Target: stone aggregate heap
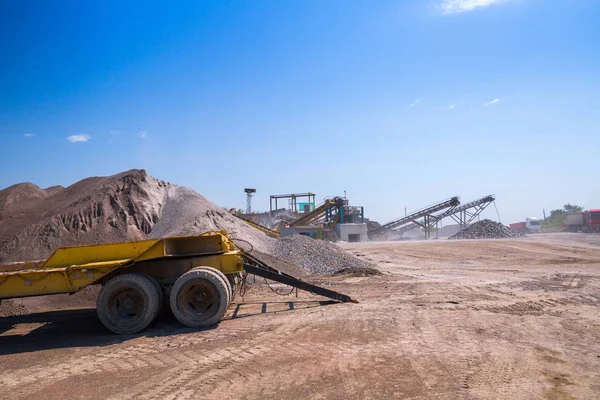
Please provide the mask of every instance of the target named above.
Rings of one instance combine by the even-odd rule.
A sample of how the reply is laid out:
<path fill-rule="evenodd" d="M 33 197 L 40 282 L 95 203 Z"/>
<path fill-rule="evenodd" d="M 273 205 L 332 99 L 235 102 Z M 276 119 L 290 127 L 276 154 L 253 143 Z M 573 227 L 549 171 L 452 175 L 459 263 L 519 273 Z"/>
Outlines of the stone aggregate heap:
<path fill-rule="evenodd" d="M 472 224 L 460 232 L 448 238 L 451 239 L 496 239 L 507 238 L 522 237 L 524 235 L 505 226 L 498 222 L 493 221 L 486 219 Z"/>

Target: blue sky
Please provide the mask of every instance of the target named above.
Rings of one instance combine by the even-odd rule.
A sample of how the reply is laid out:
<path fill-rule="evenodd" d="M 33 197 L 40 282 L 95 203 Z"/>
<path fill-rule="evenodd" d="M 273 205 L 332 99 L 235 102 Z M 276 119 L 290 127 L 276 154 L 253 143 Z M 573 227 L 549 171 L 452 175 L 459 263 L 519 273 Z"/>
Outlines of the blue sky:
<path fill-rule="evenodd" d="M 42 187 L 58 184 L 69 185 L 85 177 L 108 175 L 132 168 L 144 168 L 153 176 L 194 189 L 222 206 L 244 207 L 244 186 L 256 187 L 255 209 L 267 209 L 269 194 L 312 191 L 320 198 L 346 193 L 353 204 L 364 205 L 367 216 L 385 222 L 414 209 L 457 194 L 464 201 L 495 193 L 502 223 L 515 222 L 569 202 L 600 208 L 599 164 L 600 146 L 600 3 L 592 0 L 569 0 L 269 1 L 148 2 L 0 1 L 0 128 L 0 188 L 28 180 Z M 495 210 L 485 214 L 495 218 Z"/>

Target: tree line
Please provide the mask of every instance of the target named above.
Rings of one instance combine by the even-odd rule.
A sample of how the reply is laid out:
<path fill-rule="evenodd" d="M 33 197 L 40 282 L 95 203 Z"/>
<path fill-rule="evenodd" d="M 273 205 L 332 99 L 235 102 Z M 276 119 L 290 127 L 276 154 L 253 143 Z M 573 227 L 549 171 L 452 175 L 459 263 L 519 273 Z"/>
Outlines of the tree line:
<path fill-rule="evenodd" d="M 583 212 L 584 208 L 581 206 L 567 203 L 560 209 L 555 209 L 550 211 L 550 215 L 546 217 L 543 223 L 543 228 L 547 231 L 558 230 L 562 229 L 566 222 L 567 214 L 573 212 Z"/>

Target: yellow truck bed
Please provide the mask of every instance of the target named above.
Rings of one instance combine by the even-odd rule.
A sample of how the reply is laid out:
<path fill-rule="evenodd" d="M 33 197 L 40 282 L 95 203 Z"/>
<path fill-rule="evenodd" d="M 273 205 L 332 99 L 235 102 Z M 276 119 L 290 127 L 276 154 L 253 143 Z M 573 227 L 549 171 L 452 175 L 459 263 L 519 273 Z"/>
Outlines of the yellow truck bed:
<path fill-rule="evenodd" d="M 236 287 L 244 284 L 245 278 L 242 272 L 256 275 L 341 301 L 355 301 L 348 296 L 310 284 L 274 269 L 248 253 L 242 254 L 224 232 L 209 232 L 198 236 L 167 238 L 132 242 L 60 248 L 46 261 L 17 263 L 0 269 L 0 285 L 0 300 L 13 298 L 76 292 L 91 284 L 102 284 L 96 303 L 96 311 L 101 322 L 111 331 L 121 334 L 131 334 L 141 331 L 153 322 L 166 302 L 175 317 L 186 326 L 200 328 L 214 325 L 222 319 L 234 298 Z"/>
<path fill-rule="evenodd" d="M 131 267 L 139 263 L 155 264 L 161 261 L 163 266 L 168 266 L 169 261 L 183 258 L 202 257 L 203 264 L 216 268 L 226 274 L 242 271 L 242 262 L 239 251 L 223 232 L 209 232 L 198 236 L 176 237 L 130 242 L 59 248 L 48 260 L 40 262 L 24 262 L 0 267 L 0 271 L 9 270 L 8 272 L 0 272 L 0 299 L 76 292 L 91 284 L 98 283 L 101 279 L 117 269 Z M 15 271 L 15 266 L 20 269 Z"/>

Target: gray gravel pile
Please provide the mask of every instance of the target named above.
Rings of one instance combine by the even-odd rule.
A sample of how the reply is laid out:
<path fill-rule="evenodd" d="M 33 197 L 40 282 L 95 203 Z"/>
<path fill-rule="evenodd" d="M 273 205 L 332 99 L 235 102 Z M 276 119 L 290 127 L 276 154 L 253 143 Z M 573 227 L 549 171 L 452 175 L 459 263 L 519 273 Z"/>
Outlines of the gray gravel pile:
<path fill-rule="evenodd" d="M 486 219 L 470 225 L 462 231 L 448 238 L 451 239 L 496 239 L 505 238 L 522 237 L 524 235 L 505 226 L 500 223 Z"/>
<path fill-rule="evenodd" d="M 313 275 L 333 274 L 345 269 L 358 269 L 375 270 L 373 265 L 358 258 L 344 251 L 334 244 L 320 240 L 316 240 L 306 236 L 298 235 L 293 235 L 284 237 L 272 243 L 269 253 L 288 262 L 296 264 L 300 266 L 306 270 L 308 274 Z"/>

